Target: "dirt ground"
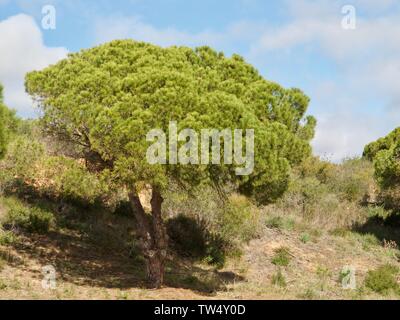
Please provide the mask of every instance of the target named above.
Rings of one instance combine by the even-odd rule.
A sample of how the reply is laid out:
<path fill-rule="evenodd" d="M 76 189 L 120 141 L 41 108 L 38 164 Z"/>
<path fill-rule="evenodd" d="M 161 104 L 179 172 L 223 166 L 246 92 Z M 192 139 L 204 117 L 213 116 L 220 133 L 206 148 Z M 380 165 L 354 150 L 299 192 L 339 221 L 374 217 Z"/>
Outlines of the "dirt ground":
<path fill-rule="evenodd" d="M 125 251 L 107 248 L 100 242 L 93 241 L 74 231 L 53 232 L 45 236 L 22 237 L 16 246 L 0 246 L 0 299 L 165 299 L 169 300 L 180 299 L 357 299 L 396 299 L 396 296 L 380 296 L 365 289 L 363 285 L 364 277 L 368 271 L 383 264 L 389 263 L 400 266 L 396 249 L 369 243 L 360 235 L 335 236 L 324 234 L 313 237 L 307 242 L 301 239 L 300 234 L 294 231 L 271 229 L 266 229 L 262 238 L 251 241 L 245 248 L 242 257 L 229 260 L 225 268 L 219 271 L 202 264 L 195 264 L 171 257 L 167 269 L 165 287 L 159 291 L 146 288 L 143 261 Z M 357 288 L 353 290 L 344 290 L 340 280 L 340 272 L 346 266 L 355 267 Z M 290 253 L 290 264 L 285 267 L 278 267 L 270 261 L 276 249 L 287 247 Z M 43 267 L 51 265 L 56 270 L 55 287 L 50 289 Z M 279 273 L 283 276 L 285 285 L 273 284 L 272 278 Z"/>

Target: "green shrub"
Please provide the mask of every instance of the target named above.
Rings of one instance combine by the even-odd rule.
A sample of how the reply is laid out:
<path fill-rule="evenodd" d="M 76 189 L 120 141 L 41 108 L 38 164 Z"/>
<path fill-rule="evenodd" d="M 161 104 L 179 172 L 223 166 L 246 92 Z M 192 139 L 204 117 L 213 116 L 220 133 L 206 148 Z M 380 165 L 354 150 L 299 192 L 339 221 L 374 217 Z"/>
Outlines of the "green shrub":
<path fill-rule="evenodd" d="M 275 216 L 271 217 L 268 217 L 266 221 L 266 225 L 268 228 L 275 229 L 283 229 L 284 223 L 283 218 L 279 216 Z"/>
<path fill-rule="evenodd" d="M 259 210 L 244 196 L 234 194 L 229 197 L 227 202 L 223 208 L 221 213 L 218 217 L 218 222 L 220 233 L 223 239 L 236 239 L 246 242 L 256 237 L 260 230 L 260 217 Z"/>
<path fill-rule="evenodd" d="M 4 165 L 6 169 L 10 174 L 14 178 L 18 178 L 23 180 L 32 179 L 34 174 L 38 172 L 38 168 L 37 166 L 40 160 L 42 160 L 45 154 L 45 150 L 44 146 L 41 142 L 34 140 L 30 137 L 26 136 L 18 136 L 11 142 L 8 149 L 7 154 L 4 160 Z"/>
<path fill-rule="evenodd" d="M 380 195 L 379 194 L 379 199 L 383 204 L 385 208 L 391 211 L 391 210 L 395 212 L 400 212 L 400 184 L 396 184 L 382 189 Z"/>
<path fill-rule="evenodd" d="M 391 216 L 393 213 L 393 211 L 392 210 L 388 210 L 381 206 L 369 206 L 367 210 L 367 214 L 368 218 L 380 218 L 384 220 Z"/>
<path fill-rule="evenodd" d="M 60 198 L 74 203 L 78 205 L 92 205 L 103 195 L 107 193 L 108 189 L 105 182 L 103 181 L 97 176 L 88 172 L 84 165 L 71 158 L 61 157 L 48 157 L 42 164 L 42 169 L 41 176 L 37 175 L 36 179 L 41 180 L 52 181 L 48 185 L 49 191 L 56 194 Z"/>
<path fill-rule="evenodd" d="M 364 156 L 370 160 L 373 161 L 375 170 L 375 176 L 382 189 L 381 197 L 386 207 L 389 207 L 397 210 L 400 209 L 400 140 L 400 128 L 397 128 L 387 136 L 376 141 L 370 144 L 365 147 Z"/>
<path fill-rule="evenodd" d="M 285 247 L 280 247 L 282 248 L 279 248 L 274 251 L 274 255 L 271 261 L 274 265 L 282 267 L 287 267 L 290 263 L 291 259 L 291 255 L 289 249 Z"/>
<path fill-rule="evenodd" d="M 223 200 L 219 194 L 213 189 L 204 187 L 193 190 L 190 196 L 184 193 L 175 186 L 171 186 L 170 192 L 166 196 L 166 200 L 163 206 L 163 211 L 170 214 L 170 216 L 167 223 L 172 244 L 187 257 L 191 253 L 205 250 L 205 254 L 202 260 L 217 266 L 222 266 L 227 256 L 239 256 L 241 253 L 241 248 L 243 243 L 257 236 L 261 230 L 260 210 L 250 202 L 247 198 L 234 194 Z M 225 194 L 231 194 L 228 189 Z M 186 231 L 191 229 L 191 233 Z M 194 249 L 193 246 L 199 246 Z M 190 227 L 185 224 L 191 225 Z"/>
<path fill-rule="evenodd" d="M 99 198 L 108 192 L 107 185 L 104 181 L 95 175 L 88 172 L 82 163 L 80 163 L 73 159 L 61 156 L 57 157 L 49 156 L 44 144 L 39 138 L 32 138 L 31 136 L 19 135 L 10 144 L 5 158 L 2 162 L 3 168 L 0 173 L 0 183 L 3 189 L 12 190 L 17 189 L 20 194 L 29 193 L 33 191 L 38 194 L 55 197 L 61 200 L 70 201 L 80 205 L 91 205 L 96 202 Z"/>
<path fill-rule="evenodd" d="M 43 209 L 36 207 L 29 206 L 16 199 L 12 198 L 9 198 L 4 200 L 7 210 L 7 212 L 5 217 L 1 223 L 9 228 L 19 227 L 29 232 L 36 233 L 46 233 L 53 224 L 54 220 L 54 217 L 52 213 Z"/>
<path fill-rule="evenodd" d="M 372 247 L 377 246 L 381 244 L 380 240 L 374 235 L 372 234 L 368 234 L 353 234 L 361 243 L 364 250 L 368 251 Z"/>
<path fill-rule="evenodd" d="M 219 269 L 223 268 L 225 264 L 227 256 L 236 256 L 241 254 L 241 252 L 238 248 L 234 247 L 230 247 L 223 239 L 216 235 L 210 235 L 207 243 L 206 250 L 206 257 L 202 260 L 209 264 L 214 266 Z"/>
<path fill-rule="evenodd" d="M 385 137 L 378 139 L 378 140 L 367 145 L 364 149 L 363 157 L 367 158 L 368 160 L 373 161 L 376 157 L 379 151 L 390 150 L 395 145 L 400 142 L 400 127 L 394 130 L 388 135 Z"/>
<path fill-rule="evenodd" d="M 336 228 L 330 231 L 329 234 L 333 235 L 334 236 L 341 237 L 345 237 L 349 235 L 350 234 L 351 234 L 350 230 L 340 227 L 342 228 Z"/>
<path fill-rule="evenodd" d="M 373 167 L 371 163 L 362 159 L 349 159 L 340 164 L 334 164 L 315 158 L 311 158 L 292 170 L 291 181 L 287 192 L 276 203 L 266 206 L 264 210 L 268 218 L 267 227 L 285 229 L 284 222 L 288 216 L 295 221 L 295 228 L 304 225 L 310 228 L 330 231 L 337 228 L 349 228 L 358 223 L 364 223 L 366 218 L 364 203 L 375 198 L 376 183 L 374 182 Z"/>
<path fill-rule="evenodd" d="M 177 217 L 169 219 L 167 222 L 167 231 L 169 238 L 171 247 L 179 254 L 182 256 L 201 260 L 211 265 L 222 268 L 226 260 L 226 256 L 229 244 L 225 243 L 223 239 L 217 235 L 211 233 L 199 222 L 192 218 L 182 215 L 178 215 Z"/>
<path fill-rule="evenodd" d="M 206 230 L 204 230 L 197 221 L 189 217 L 183 215 L 179 215 L 175 218 L 169 219 L 167 222 L 167 231 L 171 245 L 177 252 L 184 256 L 195 258 L 204 258 L 206 254 L 207 240 Z"/>
<path fill-rule="evenodd" d="M 304 233 L 300 235 L 300 241 L 305 244 L 309 242 L 311 240 L 311 236 L 307 233 Z"/>
<path fill-rule="evenodd" d="M 314 289 L 308 288 L 308 289 L 303 292 L 303 293 L 299 295 L 299 298 L 305 300 L 313 300 L 317 298 L 318 296 Z"/>
<path fill-rule="evenodd" d="M 398 291 L 399 289 L 399 285 L 397 281 L 396 277 L 399 272 L 398 268 L 391 265 L 383 265 L 375 270 L 369 271 L 366 277 L 365 282 L 365 286 L 375 292 L 382 294 L 388 294 L 391 290 Z"/>
<path fill-rule="evenodd" d="M 281 287 L 286 287 L 287 285 L 286 280 L 284 276 L 281 271 L 282 270 L 278 270 L 278 272 L 272 276 L 271 283 L 274 285 Z"/>
<path fill-rule="evenodd" d="M 341 169 L 332 181 L 333 186 L 337 192 L 341 193 L 343 199 L 353 202 L 360 202 L 364 201 L 366 197 L 370 195 L 371 188 L 374 189 L 376 184 L 374 180 L 374 168 L 371 162 L 365 160 L 365 159 L 354 158 L 345 160 L 340 167 Z"/>
<path fill-rule="evenodd" d="M 266 221 L 266 225 L 268 228 L 282 230 L 293 230 L 295 226 L 295 221 L 291 218 L 289 217 L 273 216 L 272 217 L 268 217 Z"/>
<path fill-rule="evenodd" d="M 18 237 L 12 232 L 11 231 L 7 231 L 0 229 L 0 245 L 9 245 L 14 244 L 18 241 Z"/>

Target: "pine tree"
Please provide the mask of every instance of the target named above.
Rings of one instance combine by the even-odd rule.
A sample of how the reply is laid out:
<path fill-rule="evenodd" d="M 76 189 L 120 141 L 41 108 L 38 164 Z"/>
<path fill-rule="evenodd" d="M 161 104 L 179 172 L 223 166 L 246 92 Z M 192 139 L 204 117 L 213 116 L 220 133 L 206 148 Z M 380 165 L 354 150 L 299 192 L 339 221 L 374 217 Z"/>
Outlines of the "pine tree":
<path fill-rule="evenodd" d="M 276 199 L 287 189 L 290 167 L 303 161 L 311 153 L 310 140 L 314 137 L 315 119 L 306 115 L 309 99 L 298 89 L 285 89 L 275 83 L 265 80 L 254 67 L 245 62 L 241 56 L 234 55 L 230 58 L 207 47 L 193 49 L 185 47 L 164 48 L 141 42 L 122 40 L 109 43 L 71 55 L 66 59 L 41 71 L 28 74 L 26 78 L 26 89 L 43 109 L 43 122 L 48 133 L 75 144 L 79 155 L 87 160 L 90 168 L 106 172 L 123 188 L 129 189 L 129 197 L 138 222 L 142 248 L 147 264 L 148 277 L 154 287 L 162 286 L 167 243 L 162 214 L 163 193 L 172 179 L 189 189 L 201 183 L 219 185 L 230 182 L 240 191 L 262 203 L 266 203 Z M 255 169 L 249 176 L 236 176 L 234 165 L 223 164 L 219 165 L 150 165 L 145 157 L 149 146 L 145 135 L 153 129 L 160 129 L 167 133 L 170 121 L 176 121 L 180 129 L 191 128 L 197 131 L 204 129 L 255 129 Z M 139 192 L 143 186 L 152 186 L 151 214 L 146 213 L 139 199 Z"/>

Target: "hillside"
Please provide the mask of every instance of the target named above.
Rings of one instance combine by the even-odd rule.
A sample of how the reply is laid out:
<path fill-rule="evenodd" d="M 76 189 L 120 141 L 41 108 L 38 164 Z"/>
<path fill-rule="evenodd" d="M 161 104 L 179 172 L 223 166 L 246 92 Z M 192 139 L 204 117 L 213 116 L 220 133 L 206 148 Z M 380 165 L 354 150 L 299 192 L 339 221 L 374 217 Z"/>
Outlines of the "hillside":
<path fill-rule="evenodd" d="M 1 254 L 0 299 L 189 299 L 395 299 L 400 298 L 394 291 L 376 292 L 364 285 L 367 272 L 388 264 L 400 267 L 398 245 L 400 238 L 396 230 L 371 221 L 354 231 L 338 229 L 334 232 L 320 231 L 295 224 L 289 219 L 276 220 L 265 225 L 260 236 L 245 245 L 241 257 L 229 258 L 223 269 L 217 270 L 204 263 L 191 261 L 175 255 L 169 257 L 165 285 L 161 290 L 147 289 L 143 261 L 139 254 L 129 246 L 120 246 L 119 242 L 123 235 L 131 232 L 131 225 L 125 217 L 99 215 L 94 218 L 72 219 L 64 226 L 45 235 L 20 234 L 6 246 L 2 237 Z M 343 290 L 340 278 L 342 270 L 347 264 L 356 268 L 357 290 Z M 42 266 L 53 265 L 57 272 L 57 285 L 55 290 L 42 288 Z M 287 248 L 289 254 L 274 260 L 280 248 Z"/>
<path fill-rule="evenodd" d="M 84 236 L 69 230 L 59 234 L 53 234 L 49 238 L 40 236 L 25 240 L 15 248 L 1 246 L 1 271 L 0 298 L 5 299 L 215 299 L 351 299 L 388 298 L 399 299 L 395 294 L 381 295 L 363 287 L 364 279 L 368 271 L 388 263 L 399 266 L 400 264 L 393 248 L 382 246 L 372 237 L 353 234 L 343 237 L 324 234 L 307 243 L 302 242 L 298 232 L 267 229 L 265 238 L 253 240 L 245 249 L 242 259 L 229 262 L 228 266 L 221 271 L 216 272 L 204 265 L 193 266 L 180 260 L 167 274 L 167 283 L 164 289 L 158 290 L 146 289 L 144 273 L 140 271 L 142 265 L 135 263 L 122 252 L 111 251 L 107 248 L 84 240 Z M 282 272 L 287 284 L 285 288 L 272 284 L 272 277 L 277 274 L 277 267 L 270 262 L 275 250 L 281 247 L 291 248 L 291 263 Z M 42 276 L 42 267 L 48 264 L 56 264 L 58 273 L 57 290 L 43 290 L 41 286 Z M 344 265 L 356 266 L 358 286 L 357 290 L 343 290 L 340 281 L 340 273 Z"/>

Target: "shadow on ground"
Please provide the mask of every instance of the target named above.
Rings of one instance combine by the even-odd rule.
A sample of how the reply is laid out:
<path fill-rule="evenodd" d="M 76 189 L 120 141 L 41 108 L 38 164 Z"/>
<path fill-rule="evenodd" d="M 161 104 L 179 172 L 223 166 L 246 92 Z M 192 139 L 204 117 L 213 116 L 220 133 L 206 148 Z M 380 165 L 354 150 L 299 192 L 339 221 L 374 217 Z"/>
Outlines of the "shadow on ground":
<path fill-rule="evenodd" d="M 24 197 L 32 206 L 45 204 L 46 208 L 54 213 L 57 227 L 46 235 L 30 234 L 21 233 L 21 241 L 13 246 L 16 252 L 28 259 L 43 266 L 52 265 L 56 268 L 58 276 L 65 282 L 93 287 L 112 288 L 124 290 L 135 288 L 148 288 L 146 282 L 144 261 L 134 244 L 134 220 L 130 218 L 117 216 L 108 212 L 94 213 L 92 208 L 79 209 L 72 206 L 65 208 L 56 203 L 52 203 L 48 200 L 34 196 L 32 201 Z M 166 270 L 165 283 L 166 287 L 189 289 L 201 295 L 208 296 L 212 295 L 219 291 L 224 291 L 229 283 L 246 280 L 231 272 L 220 272 L 204 267 L 197 266 L 187 260 L 174 256 L 169 259 Z M 39 270 L 29 270 L 37 273 L 37 277 L 43 277 Z M 99 207 L 94 209 L 99 211 Z"/>
<path fill-rule="evenodd" d="M 396 243 L 397 247 L 400 247 L 400 214 L 393 213 L 389 216 L 384 218 L 378 216 L 370 217 L 365 223 L 361 224 L 357 224 L 351 229 L 354 231 L 361 234 L 371 234 L 375 236 L 379 240 L 383 243 L 384 241 L 388 242 L 392 242 Z"/>

